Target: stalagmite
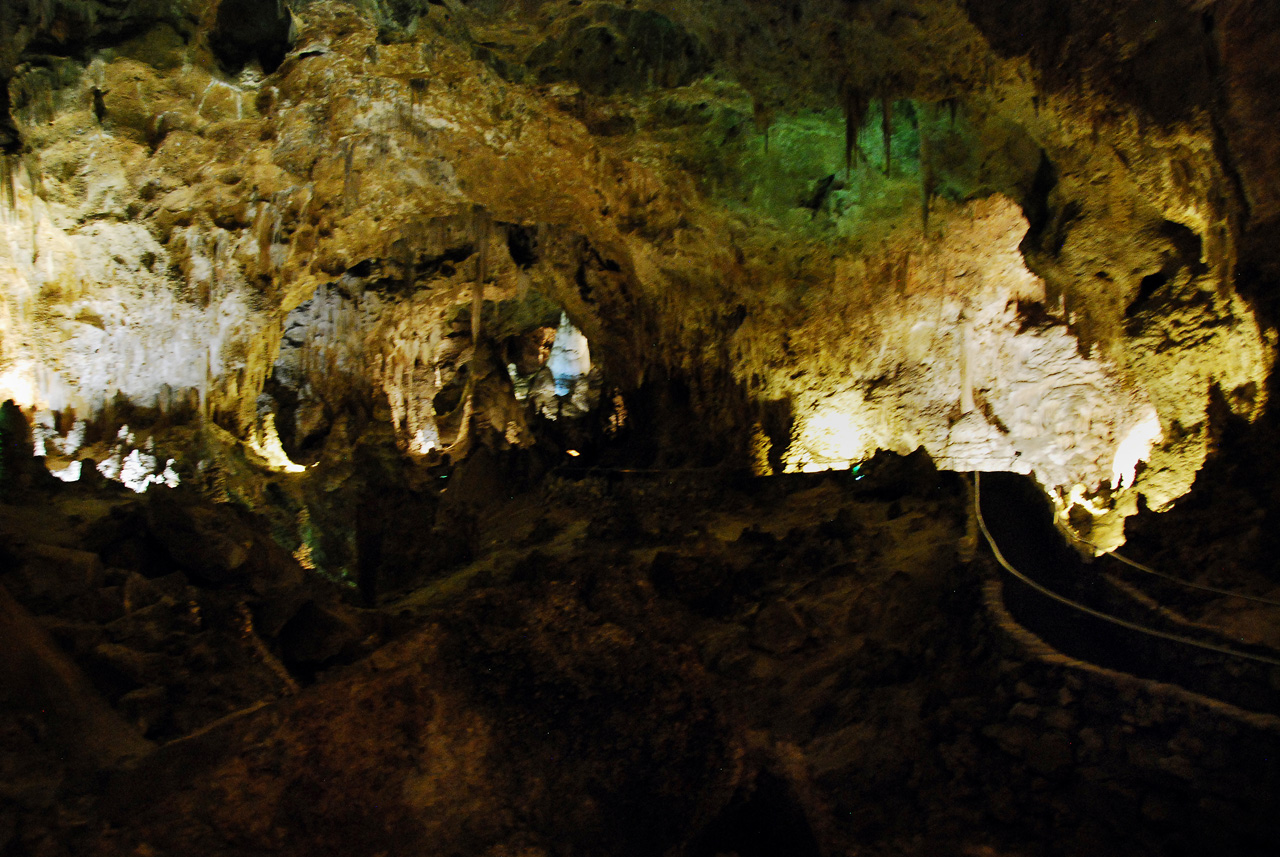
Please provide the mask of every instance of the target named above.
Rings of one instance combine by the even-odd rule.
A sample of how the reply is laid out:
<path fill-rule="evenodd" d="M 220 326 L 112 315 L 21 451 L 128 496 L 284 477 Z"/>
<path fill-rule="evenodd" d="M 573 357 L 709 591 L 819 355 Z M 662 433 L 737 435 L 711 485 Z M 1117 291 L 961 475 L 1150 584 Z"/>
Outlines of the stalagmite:
<path fill-rule="evenodd" d="M 10 216 L 16 207 L 16 192 L 14 184 L 16 180 L 15 165 L 18 161 L 18 155 L 0 154 L 0 192 L 3 196 L 4 213 L 6 217 Z"/>

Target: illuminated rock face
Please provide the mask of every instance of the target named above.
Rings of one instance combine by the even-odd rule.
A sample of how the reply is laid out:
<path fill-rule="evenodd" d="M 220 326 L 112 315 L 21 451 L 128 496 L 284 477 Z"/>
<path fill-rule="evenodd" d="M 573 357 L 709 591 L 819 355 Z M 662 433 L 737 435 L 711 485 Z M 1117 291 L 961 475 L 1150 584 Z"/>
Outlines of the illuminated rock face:
<path fill-rule="evenodd" d="M 1063 315 L 1047 306 L 1044 283 L 1025 268 L 1018 247 L 1027 226 L 1019 209 L 1009 201 L 992 198 L 956 211 L 940 239 L 915 248 L 892 248 L 901 261 L 894 281 L 866 284 L 851 270 L 827 300 L 838 304 L 789 334 L 803 374 L 784 388 L 796 409 L 796 437 L 784 460 L 793 469 L 825 469 L 858 462 L 880 448 L 906 453 L 922 445 L 941 468 L 960 471 L 1005 470 L 1033 474 L 1041 484 L 1056 491 L 1064 509 L 1082 497 L 1133 485 L 1137 462 L 1147 460 L 1160 435 L 1160 420 L 1149 394 L 1110 361 L 1084 356 Z M 852 295 L 864 303 L 855 309 L 847 303 Z"/>
<path fill-rule="evenodd" d="M 1 227 L 8 250 L 3 258 L 7 315 L 3 329 L 5 367 L 0 394 L 28 405 L 93 413 L 118 393 L 145 407 L 193 391 L 203 398 L 211 379 L 243 378 L 245 346 L 267 322 L 269 316 L 251 308 L 252 294 L 236 270 L 221 263 L 219 257 L 233 258 L 236 250 L 229 234 L 188 236 L 192 273 L 187 283 L 175 283 L 168 271 L 172 257 L 143 225 L 118 222 L 90 222 L 65 231 L 57 226 L 49 204 L 33 197 L 28 186 L 19 186 L 16 204 Z M 206 236 L 212 246 L 200 246 Z"/>
<path fill-rule="evenodd" d="M 1166 504 L 1187 490 L 1212 441 L 1207 411 L 1211 388 L 1246 418 L 1262 409 L 1271 348 L 1234 286 L 1240 216 L 1204 104 L 1151 126 L 1143 106 L 1064 86 L 1038 88 L 1033 62 L 997 53 L 957 3 L 922 0 L 909 28 L 874 2 L 849 10 L 812 0 L 786 22 L 749 0 L 713 12 L 672 1 L 634 12 L 598 3 L 557 24 L 537 3 L 456 7 L 399 5 L 382 17 L 330 0 L 272 10 L 240 35 L 229 2 L 193 17 L 184 39 L 168 24 L 80 60 L 12 67 L 8 100 L 27 155 L 5 158 L 0 257 L 0 393 L 25 405 L 92 416 L 119 395 L 136 405 L 205 414 L 275 458 L 323 438 L 344 407 L 385 397 L 402 450 L 464 449 L 474 427 L 519 445 L 533 442 L 505 367 L 522 361 L 509 344 L 555 323 L 519 303 L 537 293 L 591 349 L 555 350 L 536 401 L 560 401 L 569 377 L 594 372 L 579 411 L 598 396 L 601 376 L 625 394 L 655 374 L 687 379 L 695 413 L 729 458 L 749 447 L 753 409 L 780 408 L 791 416 L 770 430 L 774 459 L 795 470 L 847 465 L 878 449 L 926 449 L 943 468 L 1032 472 L 1060 503 L 1098 513 L 1094 541 L 1115 540 L 1113 512 Z M 770 38 L 812 48 L 824 21 L 858 50 L 812 52 L 802 64 Z M 628 51 L 643 53 L 643 80 L 618 70 Z M 597 46 L 585 59 L 566 48 L 580 42 Z"/>

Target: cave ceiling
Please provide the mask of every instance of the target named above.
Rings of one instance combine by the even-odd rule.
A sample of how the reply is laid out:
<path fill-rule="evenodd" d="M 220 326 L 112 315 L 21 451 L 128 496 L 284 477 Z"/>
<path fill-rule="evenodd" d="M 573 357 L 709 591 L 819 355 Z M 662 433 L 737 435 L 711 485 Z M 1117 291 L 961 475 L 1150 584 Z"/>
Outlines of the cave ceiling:
<path fill-rule="evenodd" d="M 622 406 L 656 442 L 650 465 L 735 464 L 795 470 L 850 467 L 878 450 L 925 450 L 945 469 L 1033 473 L 1079 532 L 1108 547 L 1140 500 L 1158 509 L 1187 492 L 1228 415 L 1253 419 L 1265 408 L 1273 350 L 1269 229 L 1280 215 L 1280 145 L 1273 140 L 1275 14 L 1264 3 L 959 0 L 551 2 L 532 0 L 293 0 L 276 4 L 223 0 L 20 0 L 0 10 L 0 145 L 5 151 L 0 263 L 0 395 L 41 413 L 68 457 L 71 411 L 124 451 L 126 419 L 203 418 L 260 466 L 303 471 L 363 430 L 351 413 L 387 420 L 407 457 L 537 444 L 525 395 L 537 400 L 535 371 L 572 336 L 583 336 L 579 411 Z M 180 436 L 156 434 L 155 479 L 191 468 Z"/>

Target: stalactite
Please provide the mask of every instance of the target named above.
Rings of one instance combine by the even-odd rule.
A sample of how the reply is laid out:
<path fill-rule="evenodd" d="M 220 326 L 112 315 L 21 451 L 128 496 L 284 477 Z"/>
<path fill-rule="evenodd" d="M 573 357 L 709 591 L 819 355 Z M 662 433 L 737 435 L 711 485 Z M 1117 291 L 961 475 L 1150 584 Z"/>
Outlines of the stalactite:
<path fill-rule="evenodd" d="M 884 173 L 887 178 L 891 173 L 892 151 L 892 119 L 893 101 L 886 95 L 881 96 L 881 126 L 885 160 Z"/>
<path fill-rule="evenodd" d="M 429 255 L 442 255 L 446 246 L 446 224 L 442 218 L 436 218 L 431 221 Z"/>
<path fill-rule="evenodd" d="M 472 237 L 477 249 L 477 280 L 482 286 L 489 274 L 489 250 L 492 232 L 492 220 L 487 211 L 478 206 L 473 212 Z"/>
<path fill-rule="evenodd" d="M 403 290 L 407 293 L 412 292 L 415 282 L 417 257 L 415 249 L 416 245 L 408 241 L 396 242 L 399 247 L 399 256 L 398 260 L 402 277 L 401 282 Z"/>
<path fill-rule="evenodd" d="M 269 202 L 264 202 L 258 207 L 255 218 L 255 235 L 258 245 L 258 266 L 264 274 L 273 269 L 271 253 L 273 237 L 277 228 L 278 218 Z"/>
<path fill-rule="evenodd" d="M 344 180 L 343 197 L 344 213 L 350 213 L 358 204 L 358 179 L 353 170 L 353 165 L 355 149 L 355 139 L 348 139 L 344 157 Z"/>
<path fill-rule="evenodd" d="M 754 123 L 758 132 L 762 133 L 764 138 L 764 153 L 768 156 L 770 145 L 770 131 L 774 116 L 773 109 L 766 107 L 760 100 L 753 102 L 753 115 Z"/>
<path fill-rule="evenodd" d="M 852 167 L 855 161 L 855 154 L 858 150 L 858 137 L 861 127 L 865 121 L 869 106 L 865 92 L 853 85 L 846 84 L 841 87 L 845 126 L 845 137 L 844 150 L 846 181 L 850 179 Z"/>
<path fill-rule="evenodd" d="M 102 126 L 107 113 L 105 101 L 106 92 L 96 86 L 91 89 L 93 104 L 93 111 L 97 125 Z"/>
<path fill-rule="evenodd" d="M 478 245 L 477 273 L 472 292 L 471 323 L 472 351 L 471 363 L 464 389 L 462 404 L 463 412 L 458 434 L 453 443 L 441 451 L 457 459 L 465 456 L 470 449 L 475 392 L 475 383 L 479 370 L 478 363 L 482 330 L 482 318 L 484 298 L 484 284 L 488 274 L 488 248 L 492 226 L 491 219 L 488 212 L 478 206 L 473 210 L 471 224 L 472 238 Z"/>
<path fill-rule="evenodd" d="M 923 105 L 917 112 L 917 117 L 919 137 L 920 159 L 922 229 L 927 235 L 928 229 L 929 211 L 933 190 L 934 179 L 931 158 L 930 148 Z"/>
<path fill-rule="evenodd" d="M 46 29 L 52 24 L 54 15 L 53 4 L 53 0 L 28 0 L 28 13 L 34 24 L 38 29 Z"/>
<path fill-rule="evenodd" d="M 460 460 L 465 457 L 470 448 L 470 436 L 471 426 L 474 410 L 474 373 L 470 373 L 466 382 L 463 403 L 463 411 L 458 434 L 453 443 L 442 449 L 442 453 L 449 455 L 455 460 Z"/>
<path fill-rule="evenodd" d="M 420 77 L 416 77 L 409 80 L 410 96 L 410 104 L 408 115 L 404 118 L 406 129 L 420 140 L 424 138 L 424 131 L 417 126 L 416 118 L 418 105 L 427 92 L 428 88 L 428 79 Z"/>
<path fill-rule="evenodd" d="M 540 258 L 545 258 L 548 254 L 551 248 L 549 243 L 551 239 L 552 235 L 550 228 L 545 222 L 540 221 L 535 225 L 534 236 L 534 243 Z"/>
<path fill-rule="evenodd" d="M 472 308 L 471 329 L 473 346 L 479 342 L 482 331 L 482 319 L 484 295 L 484 278 L 477 277 L 472 290 Z"/>

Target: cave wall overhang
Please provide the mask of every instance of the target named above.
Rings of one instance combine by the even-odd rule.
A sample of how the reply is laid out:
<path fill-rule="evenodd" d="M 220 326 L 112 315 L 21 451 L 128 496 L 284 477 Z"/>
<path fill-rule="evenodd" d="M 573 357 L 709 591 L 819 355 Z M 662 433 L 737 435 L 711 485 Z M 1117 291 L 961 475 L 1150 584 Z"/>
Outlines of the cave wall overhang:
<path fill-rule="evenodd" d="M 359 324 L 331 326 L 346 369 L 329 377 L 331 400 L 353 385 L 387 396 L 404 445 L 425 435 L 443 379 L 434 378 L 451 313 L 476 298 L 500 302 L 536 291 L 567 313 L 623 389 L 657 376 L 683 378 L 691 412 L 747 452 L 754 431 L 761 460 L 793 469 L 850 462 L 876 448 L 925 448 L 955 469 L 1011 468 L 1035 473 L 1062 501 L 1095 511 L 1164 504 L 1185 491 L 1213 441 L 1209 396 L 1248 417 L 1262 409 L 1273 344 L 1236 288 L 1239 231 L 1266 214 L 1265 153 L 1249 142 L 1258 118 L 1242 109 L 1249 3 L 1228 4 L 1213 27 L 1170 0 L 1169 20 L 1152 30 L 1132 3 L 1106 13 L 1109 38 L 1088 46 L 1087 4 L 1045 23 L 1048 41 L 1016 42 L 993 3 L 866 3 L 851 11 L 814 0 L 789 13 L 744 0 L 712 12 L 670 0 L 633 14 L 590 3 L 568 24 L 554 5 L 407 7 L 366 13 L 340 2 L 298 3 L 232 39 L 228 12 L 133 4 L 58 52 L 37 55 L 72 17 L 59 2 L 48 22 L 9 14 L 8 99 L 24 154 L 6 157 L 0 392 L 32 407 L 98 412 L 118 396 L 144 407 L 182 405 L 248 438 L 261 430 L 262 404 L 294 312 L 344 290 Z M 1171 106 L 1167 81 L 1152 91 L 1110 85 L 1127 70 L 1139 84 L 1171 63 L 1190 63 L 1186 99 Z M 603 62 L 650 70 L 602 85 Z M 568 63 L 574 38 L 592 46 L 590 63 Z M 1071 80 L 1048 74 L 1050 56 L 1081 72 Z M 1226 96 L 1210 89 L 1221 59 L 1227 63 Z M 495 411 L 499 434 L 515 425 Z"/>

